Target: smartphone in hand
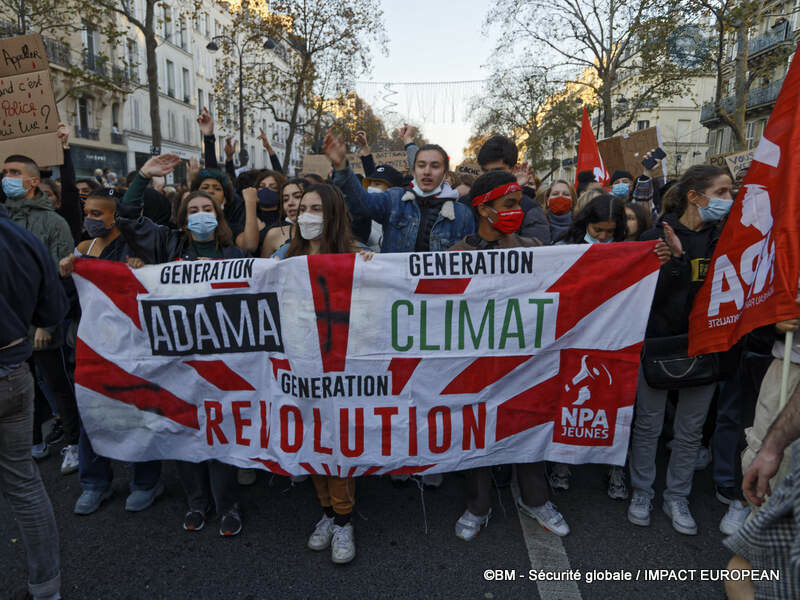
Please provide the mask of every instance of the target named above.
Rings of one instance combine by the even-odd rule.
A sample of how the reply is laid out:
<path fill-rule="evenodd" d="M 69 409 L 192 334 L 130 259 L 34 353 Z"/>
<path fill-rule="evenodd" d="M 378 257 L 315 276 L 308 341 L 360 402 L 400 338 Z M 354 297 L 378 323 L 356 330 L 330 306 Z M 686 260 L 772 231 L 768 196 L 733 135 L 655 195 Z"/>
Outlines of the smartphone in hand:
<path fill-rule="evenodd" d="M 659 146 L 653 152 L 650 158 L 646 159 L 642 161 L 643 166 L 647 169 L 653 169 L 657 165 L 657 161 L 665 158 L 666 154 Z"/>

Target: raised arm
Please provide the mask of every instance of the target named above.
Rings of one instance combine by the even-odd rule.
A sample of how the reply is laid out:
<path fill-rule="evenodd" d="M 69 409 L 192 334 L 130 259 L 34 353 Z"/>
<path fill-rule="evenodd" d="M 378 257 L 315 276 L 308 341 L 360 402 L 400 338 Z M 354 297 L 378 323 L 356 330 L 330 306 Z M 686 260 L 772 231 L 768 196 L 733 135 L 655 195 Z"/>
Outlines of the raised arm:
<path fill-rule="evenodd" d="M 236 170 L 233 162 L 233 158 L 238 148 L 238 142 L 232 142 L 232 138 L 228 137 L 224 148 L 225 156 L 226 154 L 225 171 L 231 179 L 231 181 L 235 181 L 236 177 Z"/>
<path fill-rule="evenodd" d="M 282 165 L 277 155 L 274 150 L 271 146 L 263 129 L 259 128 L 260 135 L 259 133 L 258 139 L 261 140 L 263 146 L 267 151 L 270 158 L 271 165 L 273 170 L 278 172 L 283 173 Z"/>
<path fill-rule="evenodd" d="M 347 162 L 346 155 L 346 149 L 342 136 L 334 137 L 332 133 L 328 130 L 323 145 L 323 151 L 333 164 L 334 172 L 334 184 L 341 189 L 344 195 L 348 208 L 354 216 L 367 216 L 380 223 L 385 223 L 391 213 L 392 201 L 389 193 L 370 193 L 365 190 Z"/>
<path fill-rule="evenodd" d="M 259 233 L 257 212 L 258 194 L 256 189 L 252 187 L 248 187 L 242 191 L 245 207 L 245 220 L 244 231 L 237 236 L 235 241 L 237 246 L 247 252 L 253 253 L 258 249 Z"/>
<path fill-rule="evenodd" d="M 74 243 L 76 244 L 80 241 L 82 233 L 83 216 L 80 201 L 80 196 L 75 181 L 76 181 L 69 143 L 69 130 L 66 124 L 62 122 L 58 127 L 58 137 L 62 145 L 64 161 L 60 168 L 61 178 L 61 206 L 57 211 L 68 223 Z"/>
<path fill-rule="evenodd" d="M 205 167 L 209 169 L 218 169 L 218 163 L 216 155 L 215 145 L 216 139 L 214 133 L 214 121 L 207 108 L 204 107 L 200 115 L 196 120 L 203 136 L 203 145 L 204 151 Z"/>

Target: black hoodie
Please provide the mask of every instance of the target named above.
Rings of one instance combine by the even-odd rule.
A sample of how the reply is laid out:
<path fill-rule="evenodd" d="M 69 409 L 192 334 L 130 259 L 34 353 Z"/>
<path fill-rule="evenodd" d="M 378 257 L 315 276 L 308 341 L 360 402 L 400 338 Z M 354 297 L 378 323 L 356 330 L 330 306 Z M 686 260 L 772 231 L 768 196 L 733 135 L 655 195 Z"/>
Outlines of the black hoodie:
<path fill-rule="evenodd" d="M 695 296 L 703 284 L 716 245 L 721 234 L 724 222 L 704 224 L 700 231 L 694 231 L 682 225 L 675 214 L 667 214 L 651 229 L 643 233 L 639 240 L 644 241 L 664 239 L 663 222 L 670 223 L 682 245 L 683 255 L 679 258 L 673 258 L 661 267 L 646 333 L 647 338 L 672 336 L 686 334 L 689 328 L 689 317 Z"/>

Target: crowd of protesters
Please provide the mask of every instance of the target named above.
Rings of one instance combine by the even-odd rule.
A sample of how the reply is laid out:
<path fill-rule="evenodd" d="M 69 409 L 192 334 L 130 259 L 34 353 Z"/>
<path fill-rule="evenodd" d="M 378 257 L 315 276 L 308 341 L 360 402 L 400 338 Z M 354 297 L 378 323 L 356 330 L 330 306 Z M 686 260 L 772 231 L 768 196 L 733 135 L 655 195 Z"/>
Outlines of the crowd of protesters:
<path fill-rule="evenodd" d="M 177 260 L 223 259 L 250 256 L 279 259 L 322 253 L 360 253 L 368 261 L 374 252 L 471 251 L 539 246 L 658 240 L 653 250 L 662 265 L 646 331 L 644 360 L 659 347 L 656 341 L 687 336 L 689 314 L 735 197 L 729 173 L 711 165 L 692 166 L 676 181 L 659 182 L 647 168 L 641 176 L 617 170 L 605 186 L 586 171 L 577 176 L 577 190 L 570 181 L 554 179 L 544 186 L 526 165 L 520 168 L 516 143 L 502 135 L 489 138 L 478 153 L 480 177 L 454 174 L 446 150 L 437 144 L 415 145 L 415 129 L 406 125 L 400 132 L 408 154 L 409 177 L 388 165 L 376 165 L 363 132 L 357 136 L 365 178 L 355 175 L 343 138 L 329 131 L 322 145 L 332 167 L 327 179 L 309 174 L 288 177 L 263 136 L 271 158 L 269 169 L 235 169 L 233 145 L 225 144 L 226 163 L 218 164 L 213 117 L 204 109 L 198 120 L 204 143 L 204 161 L 190 161 L 186 180 L 167 185 L 165 179 L 181 161 L 176 155 L 156 155 L 126 177 L 104 170 L 87 179 L 75 179 L 66 125 L 58 127 L 65 158 L 57 181 L 50 178 L 26 155 L 4 156 L 0 218 L 0 382 L 0 487 L 18 518 L 28 556 L 30 598 L 60 599 L 58 536 L 52 509 L 35 463 L 61 447 L 61 473 L 77 473 L 82 491 L 73 508 L 76 515 L 92 515 L 111 495 L 112 467 L 110 459 L 96 454 L 82 426 L 73 383 L 77 322 L 94 316 L 81 313 L 71 275 L 78 256 L 124 262 L 133 268 Z M 613 500 L 629 500 L 628 521 L 642 527 L 650 525 L 659 448 L 669 452 L 662 510 L 679 534 L 699 534 L 689 503 L 694 472 L 712 465 L 717 499 L 729 507 L 719 526 L 724 534 L 736 535 L 752 512 L 743 495 L 741 454 L 747 436 L 753 459 L 778 411 L 773 400 L 780 382 L 778 360 L 791 351 L 793 387 L 800 382 L 800 350 L 783 348 L 782 334 L 800 327 L 797 319 L 753 332 L 719 359 L 723 367 L 718 381 L 677 380 L 672 388 L 653 382 L 641 368 L 627 467 L 608 467 L 607 492 Z M 514 473 L 520 490 L 518 509 L 556 536 L 568 535 L 570 515 L 561 514 L 551 500 L 551 489 L 569 490 L 571 473 L 567 465 L 541 462 L 474 469 L 467 473 L 462 515 L 454 508 L 455 536 L 472 541 L 492 516 L 491 488 L 506 486 Z M 177 462 L 177 471 L 187 499 L 181 527 L 188 532 L 202 530 L 215 512 L 220 536 L 234 536 L 243 529 L 238 486 L 254 483 L 255 472 L 212 460 L 199 463 Z M 329 550 L 334 563 L 352 562 L 356 552 L 352 517 L 356 493 L 356 480 L 333 476 L 311 476 L 323 512 L 306 543 L 311 550 Z M 146 511 L 164 491 L 161 460 L 131 465 L 130 493 L 124 504 L 127 511 Z M 442 475 L 420 477 L 420 485 L 439 486 Z M 773 445 L 781 456 L 790 441 L 784 438 Z M 759 415 L 755 410 L 759 394 L 765 406 Z M 406 475 L 392 482 L 403 486 Z"/>

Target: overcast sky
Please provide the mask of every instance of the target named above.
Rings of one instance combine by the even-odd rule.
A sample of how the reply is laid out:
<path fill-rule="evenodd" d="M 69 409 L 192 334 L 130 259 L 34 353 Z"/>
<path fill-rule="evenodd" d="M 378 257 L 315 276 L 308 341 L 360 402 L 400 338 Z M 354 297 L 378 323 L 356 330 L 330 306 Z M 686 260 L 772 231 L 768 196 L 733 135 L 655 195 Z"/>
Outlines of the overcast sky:
<path fill-rule="evenodd" d="M 492 47 L 491 41 L 480 34 L 489 4 L 484 0 L 382 0 L 388 43 L 388 56 L 374 55 L 371 80 L 399 82 L 418 81 L 432 82 L 483 79 L 489 74 L 480 66 L 487 63 Z M 441 144 L 449 153 L 454 164 L 461 161 L 463 148 L 471 132 L 471 125 L 468 121 L 454 124 L 420 123 L 429 141 Z M 398 112 L 407 114 L 405 94 L 398 94 Z M 442 98 L 447 103 L 453 99 Z"/>

